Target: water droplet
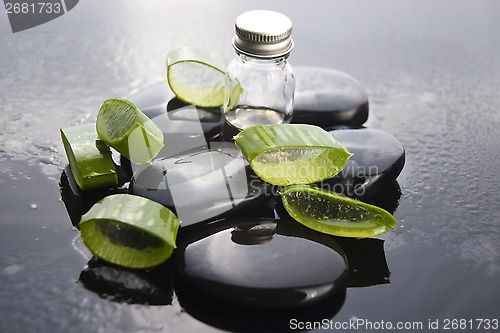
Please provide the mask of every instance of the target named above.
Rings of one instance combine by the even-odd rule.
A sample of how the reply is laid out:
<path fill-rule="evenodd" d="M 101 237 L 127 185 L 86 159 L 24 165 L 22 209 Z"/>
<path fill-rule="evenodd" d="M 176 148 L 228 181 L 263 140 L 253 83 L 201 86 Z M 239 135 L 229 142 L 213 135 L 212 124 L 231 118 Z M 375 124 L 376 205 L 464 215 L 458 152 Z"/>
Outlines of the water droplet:
<path fill-rule="evenodd" d="M 22 270 L 22 268 L 20 265 L 14 264 L 9 266 L 8 266 L 3 269 L 3 272 L 7 275 L 11 276 L 16 274 Z"/>

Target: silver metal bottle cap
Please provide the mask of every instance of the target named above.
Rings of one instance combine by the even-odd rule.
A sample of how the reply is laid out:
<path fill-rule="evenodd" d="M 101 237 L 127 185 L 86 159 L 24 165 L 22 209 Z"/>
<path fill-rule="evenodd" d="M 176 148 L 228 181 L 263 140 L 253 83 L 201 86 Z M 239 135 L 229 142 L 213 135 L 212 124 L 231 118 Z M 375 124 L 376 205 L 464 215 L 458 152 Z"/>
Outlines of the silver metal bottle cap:
<path fill-rule="evenodd" d="M 235 28 L 236 34 L 233 39 L 233 45 L 236 51 L 253 57 L 262 58 L 274 58 L 284 56 L 290 53 L 294 44 L 291 38 L 292 28 L 292 21 L 286 16 L 277 12 L 265 10 L 256 10 L 243 13 L 236 19 Z"/>

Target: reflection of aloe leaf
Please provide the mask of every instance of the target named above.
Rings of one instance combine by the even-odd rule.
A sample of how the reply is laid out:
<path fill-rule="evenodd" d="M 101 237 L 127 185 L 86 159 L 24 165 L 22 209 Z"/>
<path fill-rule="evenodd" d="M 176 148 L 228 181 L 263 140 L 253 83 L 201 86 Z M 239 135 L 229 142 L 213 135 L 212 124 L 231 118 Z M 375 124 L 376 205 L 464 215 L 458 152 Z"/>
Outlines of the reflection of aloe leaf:
<path fill-rule="evenodd" d="M 88 266 L 81 272 L 79 280 L 85 288 L 96 293 L 100 296 L 109 300 L 121 303 L 159 305 L 166 305 L 171 304 L 173 295 L 173 275 L 174 271 L 170 264 L 163 265 L 152 270 L 145 271 L 128 269 L 109 264 L 94 257 L 89 261 Z"/>
<path fill-rule="evenodd" d="M 383 244 L 384 246 L 384 240 L 370 238 L 364 239 L 356 239 L 340 237 L 334 237 L 335 241 L 340 245 L 346 255 L 349 267 L 347 282 L 347 287 L 363 287 L 381 284 L 386 284 L 390 283 L 390 272 L 387 264 Z"/>
<path fill-rule="evenodd" d="M 227 99 L 226 105 L 226 109 L 230 110 L 235 108 L 238 104 L 240 97 L 243 92 L 243 89 L 239 81 L 236 80 L 237 84 L 233 86 L 231 90 Z"/>

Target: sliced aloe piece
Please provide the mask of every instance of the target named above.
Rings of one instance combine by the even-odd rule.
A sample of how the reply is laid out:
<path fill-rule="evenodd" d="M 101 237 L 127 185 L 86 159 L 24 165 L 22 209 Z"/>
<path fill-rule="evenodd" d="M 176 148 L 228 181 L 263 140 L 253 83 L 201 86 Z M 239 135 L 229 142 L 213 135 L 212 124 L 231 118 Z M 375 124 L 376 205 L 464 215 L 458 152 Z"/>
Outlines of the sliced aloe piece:
<path fill-rule="evenodd" d="M 116 98 L 111 98 L 103 102 L 97 117 L 96 127 L 99 137 L 108 145 L 112 147 L 135 163 L 138 164 L 149 162 L 156 156 L 163 146 L 163 134 L 160 128 L 131 102 L 124 99 Z"/>
<path fill-rule="evenodd" d="M 167 208 L 149 199 L 126 194 L 115 194 L 107 197 L 96 203 L 81 219 L 79 225 L 83 240 L 85 244 L 95 256 L 111 263 L 130 268 L 149 268 L 160 264 L 169 258 L 176 246 L 176 236 L 180 223 L 177 217 Z"/>
<path fill-rule="evenodd" d="M 222 105 L 224 101 L 225 87 L 225 71 L 223 70 L 226 66 L 220 58 L 213 54 L 205 50 L 195 48 L 183 47 L 167 53 L 167 79 L 171 89 L 178 98 L 187 103 L 202 107 L 217 107 Z"/>
<path fill-rule="evenodd" d="M 118 183 L 117 171 L 111 157 L 111 153 L 108 146 L 97 136 L 95 125 L 91 123 L 60 129 L 61 136 L 66 154 L 68 159 L 73 176 L 79 188 L 82 190 L 116 186 Z"/>
<path fill-rule="evenodd" d="M 294 219 L 307 227 L 320 232 L 337 236 L 361 238 L 373 237 L 390 231 L 397 223 L 394 217 L 384 209 L 350 198 L 337 194 L 333 192 L 308 185 L 295 185 L 284 188 L 281 194 L 283 204 L 286 210 Z"/>
<path fill-rule="evenodd" d="M 261 125 L 248 128 L 236 135 L 235 141 L 245 157 L 249 162 L 257 175 L 264 180 L 275 185 L 308 184 L 313 183 L 330 178 L 338 173 L 346 164 L 351 154 L 329 133 L 317 126 L 301 124 L 274 124 L 272 125 Z"/>

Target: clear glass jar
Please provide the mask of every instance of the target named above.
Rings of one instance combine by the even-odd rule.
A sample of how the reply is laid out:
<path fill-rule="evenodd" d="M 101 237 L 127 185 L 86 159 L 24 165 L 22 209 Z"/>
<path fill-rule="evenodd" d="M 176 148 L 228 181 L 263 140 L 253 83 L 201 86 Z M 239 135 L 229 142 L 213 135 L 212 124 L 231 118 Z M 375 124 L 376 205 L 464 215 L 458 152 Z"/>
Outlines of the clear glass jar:
<path fill-rule="evenodd" d="M 276 12 L 259 10 L 244 13 L 237 18 L 235 26 L 236 34 L 233 39 L 233 43 L 237 56 L 230 64 L 226 71 L 226 88 L 224 110 L 224 116 L 227 123 L 240 130 L 252 126 L 290 122 L 293 111 L 293 102 L 295 87 L 295 80 L 292 68 L 287 59 L 293 47 L 291 36 L 292 25 L 290 19 L 284 15 Z"/>

